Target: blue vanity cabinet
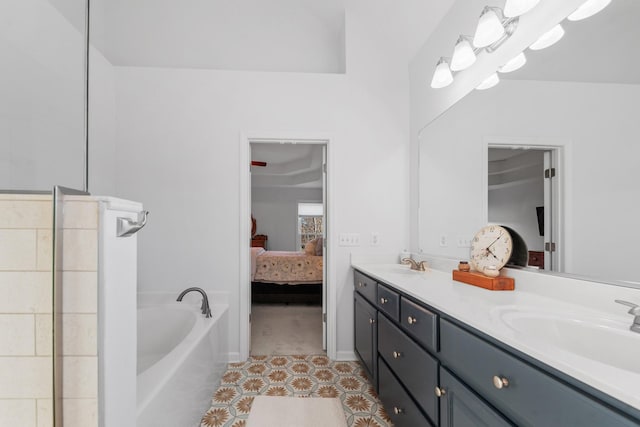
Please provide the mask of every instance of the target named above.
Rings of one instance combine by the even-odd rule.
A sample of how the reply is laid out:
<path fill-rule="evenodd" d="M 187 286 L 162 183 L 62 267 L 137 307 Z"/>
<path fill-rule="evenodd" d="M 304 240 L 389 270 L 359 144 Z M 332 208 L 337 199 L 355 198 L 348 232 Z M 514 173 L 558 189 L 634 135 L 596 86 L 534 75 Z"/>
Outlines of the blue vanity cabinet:
<path fill-rule="evenodd" d="M 438 383 L 438 360 L 433 357 L 383 315 L 378 315 L 378 356 L 385 361 L 388 366 L 422 410 L 434 424 L 437 424 L 438 416 L 438 402 L 434 390 Z"/>
<path fill-rule="evenodd" d="M 440 367 L 440 381 L 438 389 L 436 391 L 440 396 L 439 404 L 440 412 L 440 427 L 507 427 L 514 426 L 495 410 L 487 404 L 461 382 L 456 379 L 447 369 Z"/>
<path fill-rule="evenodd" d="M 354 331 L 355 351 L 365 371 L 372 383 L 375 389 L 378 390 L 377 383 L 377 309 L 362 297 L 360 293 L 354 292 Z"/>
<path fill-rule="evenodd" d="M 573 379 L 527 356 L 410 296 L 391 284 L 378 282 L 356 270 L 355 281 L 355 342 L 356 352 L 373 383 L 387 412 L 396 426 L 489 427 L 520 426 L 640 427 L 640 412 Z"/>
<path fill-rule="evenodd" d="M 625 427 L 638 426 L 638 420 L 632 420 L 579 390 L 574 388 L 512 354 L 490 343 L 468 330 L 445 319 L 441 319 L 440 326 L 441 363 L 453 372 L 472 389 L 517 425 L 526 426 L 564 427 L 569 426 L 592 427 Z"/>

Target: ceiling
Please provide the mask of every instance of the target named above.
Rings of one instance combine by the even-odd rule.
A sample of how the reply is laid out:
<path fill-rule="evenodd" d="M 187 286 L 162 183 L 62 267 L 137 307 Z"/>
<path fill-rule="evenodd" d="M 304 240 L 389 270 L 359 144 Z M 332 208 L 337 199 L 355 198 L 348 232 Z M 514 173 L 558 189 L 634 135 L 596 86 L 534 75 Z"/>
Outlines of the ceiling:
<path fill-rule="evenodd" d="M 252 143 L 251 148 L 251 161 L 262 161 L 267 163 L 266 167 L 251 166 L 252 187 L 322 188 L 322 172 L 323 146 L 318 144 L 266 143 Z"/>

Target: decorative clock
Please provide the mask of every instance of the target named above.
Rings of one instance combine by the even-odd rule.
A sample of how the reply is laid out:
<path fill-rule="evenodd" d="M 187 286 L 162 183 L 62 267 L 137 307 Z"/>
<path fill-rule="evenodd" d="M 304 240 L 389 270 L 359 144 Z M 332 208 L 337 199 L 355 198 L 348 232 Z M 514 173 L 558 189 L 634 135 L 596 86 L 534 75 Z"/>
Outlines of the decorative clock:
<path fill-rule="evenodd" d="M 489 276 L 495 277 L 499 274 L 499 270 L 510 260 L 513 250 L 513 240 L 509 231 L 504 227 L 496 225 L 488 225 L 479 230 L 471 241 L 470 261 L 472 268 Z"/>

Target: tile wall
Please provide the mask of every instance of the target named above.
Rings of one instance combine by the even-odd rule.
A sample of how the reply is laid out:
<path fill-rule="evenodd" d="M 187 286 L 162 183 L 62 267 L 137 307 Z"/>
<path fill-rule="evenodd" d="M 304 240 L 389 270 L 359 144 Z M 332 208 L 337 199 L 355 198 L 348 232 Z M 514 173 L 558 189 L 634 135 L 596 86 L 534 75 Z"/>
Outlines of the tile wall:
<path fill-rule="evenodd" d="M 26 195 L 0 194 L 0 426 L 48 427 L 52 425 L 53 414 L 52 389 L 52 203 L 50 195 Z M 98 214 L 97 203 L 88 197 L 74 197 L 66 199 L 63 228 L 64 237 L 63 278 L 64 287 L 63 312 L 63 402 L 65 427 L 79 426 L 86 427 L 97 426 L 97 272 Z"/>

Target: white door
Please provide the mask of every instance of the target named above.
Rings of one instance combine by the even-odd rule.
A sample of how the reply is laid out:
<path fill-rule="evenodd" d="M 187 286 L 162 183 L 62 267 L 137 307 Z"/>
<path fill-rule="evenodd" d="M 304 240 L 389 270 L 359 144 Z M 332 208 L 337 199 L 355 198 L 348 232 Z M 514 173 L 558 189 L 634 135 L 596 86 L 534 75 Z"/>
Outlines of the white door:
<path fill-rule="evenodd" d="M 327 204 L 327 197 L 326 193 L 327 189 L 327 146 L 323 144 L 322 151 L 323 155 L 322 168 L 322 194 L 323 216 L 323 263 L 323 273 L 322 296 L 322 347 L 326 352 L 327 346 L 327 264 L 326 260 L 328 259 L 327 254 L 327 211 L 328 213 Z"/>

